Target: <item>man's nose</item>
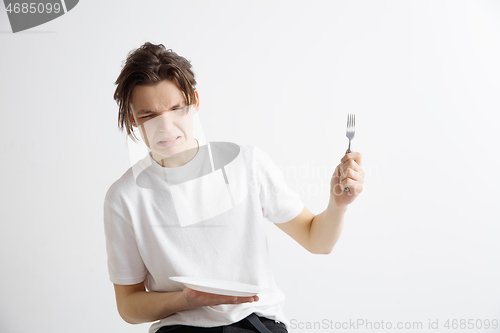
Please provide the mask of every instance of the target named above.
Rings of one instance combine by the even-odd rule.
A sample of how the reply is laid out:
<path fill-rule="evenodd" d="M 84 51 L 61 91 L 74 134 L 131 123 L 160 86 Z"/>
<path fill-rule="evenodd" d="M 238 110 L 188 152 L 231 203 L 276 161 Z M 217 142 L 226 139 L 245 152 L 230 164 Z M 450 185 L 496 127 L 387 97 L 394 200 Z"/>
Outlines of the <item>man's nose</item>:
<path fill-rule="evenodd" d="M 165 132 L 167 132 L 171 129 L 173 128 L 173 119 L 172 112 L 165 112 L 156 117 L 157 119 L 157 126 L 158 130 Z"/>

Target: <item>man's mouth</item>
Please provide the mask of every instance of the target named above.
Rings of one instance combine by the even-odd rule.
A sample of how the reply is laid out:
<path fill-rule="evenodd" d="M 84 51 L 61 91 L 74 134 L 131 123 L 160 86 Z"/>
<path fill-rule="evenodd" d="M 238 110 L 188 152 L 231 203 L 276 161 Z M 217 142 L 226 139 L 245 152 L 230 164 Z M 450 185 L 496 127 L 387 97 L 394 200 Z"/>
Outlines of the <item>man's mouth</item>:
<path fill-rule="evenodd" d="M 163 143 L 173 141 L 181 137 L 179 136 L 169 139 L 161 140 L 157 142 L 159 143 Z"/>

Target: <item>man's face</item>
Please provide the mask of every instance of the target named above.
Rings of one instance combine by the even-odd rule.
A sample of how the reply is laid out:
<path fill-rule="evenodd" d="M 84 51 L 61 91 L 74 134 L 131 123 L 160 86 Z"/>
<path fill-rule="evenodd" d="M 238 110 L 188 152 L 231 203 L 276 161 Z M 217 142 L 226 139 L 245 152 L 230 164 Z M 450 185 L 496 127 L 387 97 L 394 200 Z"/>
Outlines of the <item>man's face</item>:
<path fill-rule="evenodd" d="M 193 114 L 197 112 L 199 108 L 199 103 L 198 94 L 196 91 L 196 104 L 188 106 L 180 89 L 171 81 L 164 80 L 155 85 L 141 85 L 135 86 L 132 92 L 132 109 L 133 113 L 132 124 L 135 127 L 139 127 L 141 135 L 145 143 L 151 150 L 154 159 L 158 161 L 165 158 L 170 157 L 192 148 L 197 148 L 197 144 L 193 136 Z"/>

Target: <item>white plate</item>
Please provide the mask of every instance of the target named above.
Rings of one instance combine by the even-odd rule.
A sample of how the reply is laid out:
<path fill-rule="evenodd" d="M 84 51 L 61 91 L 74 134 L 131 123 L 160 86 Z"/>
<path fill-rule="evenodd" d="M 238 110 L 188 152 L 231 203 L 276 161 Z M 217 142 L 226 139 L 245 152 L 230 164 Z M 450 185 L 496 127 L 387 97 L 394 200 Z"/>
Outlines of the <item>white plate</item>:
<path fill-rule="evenodd" d="M 216 279 L 192 277 L 169 277 L 170 280 L 182 283 L 189 288 L 199 291 L 216 294 L 233 296 L 244 297 L 254 296 L 260 293 L 270 292 L 270 289 L 261 287 L 260 286 L 237 282 Z"/>

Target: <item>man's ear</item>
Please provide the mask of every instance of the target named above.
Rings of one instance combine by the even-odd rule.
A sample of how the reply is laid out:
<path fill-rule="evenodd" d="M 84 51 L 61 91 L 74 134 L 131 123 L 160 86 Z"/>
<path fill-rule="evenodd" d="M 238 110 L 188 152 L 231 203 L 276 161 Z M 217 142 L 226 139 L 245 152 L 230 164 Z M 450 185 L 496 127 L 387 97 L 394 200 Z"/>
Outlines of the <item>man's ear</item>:
<path fill-rule="evenodd" d="M 133 127 L 138 127 L 135 121 L 135 119 L 132 113 L 131 112 L 130 118 L 131 116 L 131 122 Z"/>
<path fill-rule="evenodd" d="M 194 91 L 196 99 L 195 109 L 196 111 L 194 113 L 198 112 L 199 108 L 199 96 L 197 90 Z"/>

